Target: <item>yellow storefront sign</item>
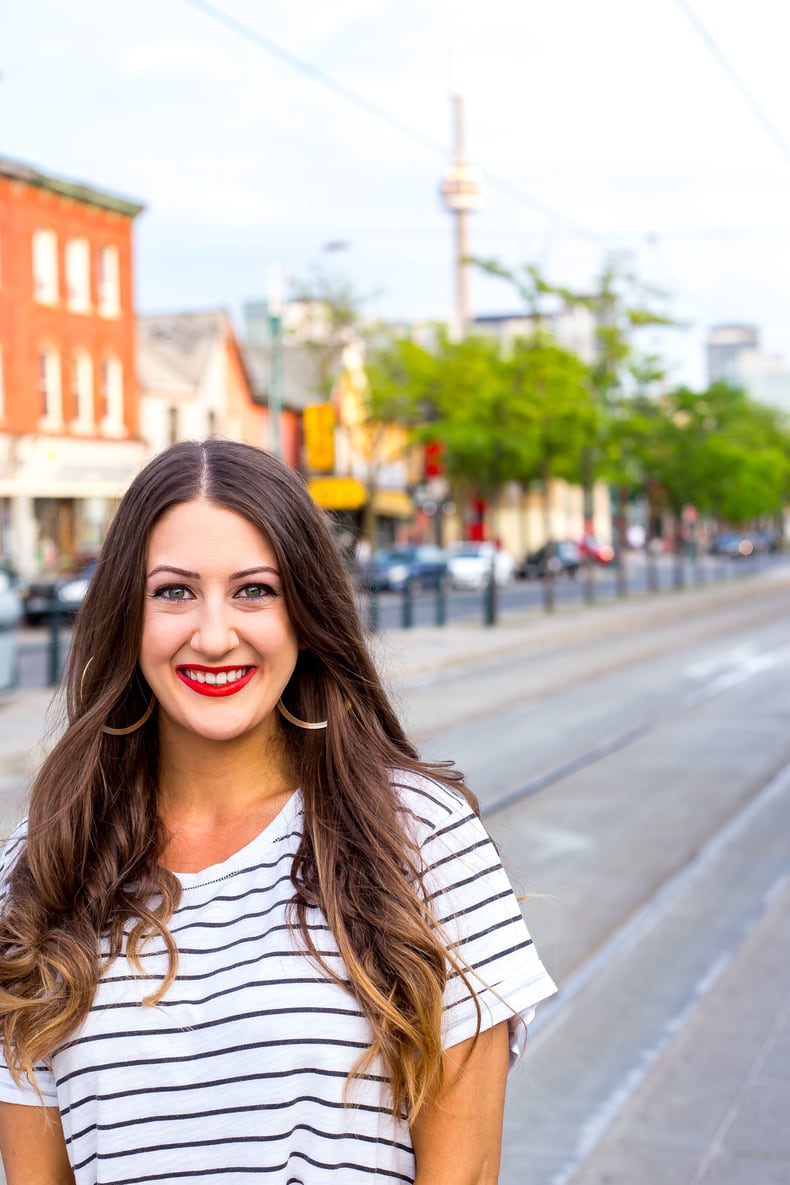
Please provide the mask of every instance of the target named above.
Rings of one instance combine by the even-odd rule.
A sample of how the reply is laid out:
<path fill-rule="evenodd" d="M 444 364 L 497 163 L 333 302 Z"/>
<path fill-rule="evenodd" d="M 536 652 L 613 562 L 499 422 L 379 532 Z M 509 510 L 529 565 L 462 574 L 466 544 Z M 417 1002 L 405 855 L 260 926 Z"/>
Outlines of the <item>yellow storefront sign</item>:
<path fill-rule="evenodd" d="M 384 517 L 407 519 L 413 518 L 415 511 L 415 506 L 410 496 L 405 490 L 395 489 L 380 489 L 375 492 L 373 500 L 373 509 L 375 514 Z"/>
<path fill-rule="evenodd" d="M 357 479 L 350 477 L 326 477 L 309 480 L 307 486 L 308 491 L 316 503 L 325 510 L 355 510 L 361 508 L 367 500 L 367 493 L 364 486 Z"/>

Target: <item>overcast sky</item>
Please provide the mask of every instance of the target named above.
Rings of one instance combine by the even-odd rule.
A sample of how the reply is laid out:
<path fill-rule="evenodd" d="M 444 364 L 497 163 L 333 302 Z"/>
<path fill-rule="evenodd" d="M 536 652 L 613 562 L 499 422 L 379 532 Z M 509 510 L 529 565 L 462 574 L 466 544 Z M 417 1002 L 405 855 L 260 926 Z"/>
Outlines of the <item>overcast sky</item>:
<path fill-rule="evenodd" d="M 141 312 L 228 307 L 240 328 L 243 301 L 264 297 L 271 265 L 301 278 L 317 267 L 348 278 L 365 298 L 368 312 L 399 318 L 449 318 L 452 309 L 451 226 L 437 194 L 450 153 L 449 52 L 453 29 L 466 95 L 466 155 L 487 177 L 485 204 L 472 222 L 472 250 L 510 266 L 537 261 L 557 283 L 589 286 L 607 250 L 627 250 L 640 277 L 669 291 L 671 311 L 690 325 L 664 341 L 679 381 L 704 382 L 702 346 L 710 323 L 734 321 L 760 325 L 765 348 L 790 355 L 790 132 L 789 5 L 773 0 L 489 0 L 477 4 L 430 0 L 217 0 L 216 9 L 251 30 L 246 37 L 216 18 L 200 0 L 26 0 L 0 10 L 0 154 L 140 200 L 147 206 L 136 229 L 136 303 Z M 475 275 L 472 290 L 474 313 L 503 312 L 518 306 L 505 284 Z M 320 83 L 316 71 L 357 97 L 356 103 Z M 303 64 L 301 69 L 264 47 L 255 33 Z M 367 103 L 404 127 L 404 131 L 364 107 Z"/>

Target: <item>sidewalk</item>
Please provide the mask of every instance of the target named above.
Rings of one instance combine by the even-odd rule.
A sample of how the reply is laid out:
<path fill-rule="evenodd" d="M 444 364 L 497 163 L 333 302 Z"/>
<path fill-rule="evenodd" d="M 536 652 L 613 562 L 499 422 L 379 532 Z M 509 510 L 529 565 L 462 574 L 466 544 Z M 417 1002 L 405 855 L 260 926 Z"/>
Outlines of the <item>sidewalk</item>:
<path fill-rule="evenodd" d="M 459 669 L 527 653 L 536 654 L 602 637 L 616 638 L 638 630 L 648 633 L 652 627 L 704 613 L 707 606 L 734 603 L 749 595 L 749 589 L 790 582 L 790 567 L 780 567 L 741 579 L 689 589 L 596 604 L 561 606 L 550 616 L 538 609 L 501 615 L 498 625 L 489 628 L 474 620 L 440 626 L 385 631 L 370 638 L 371 650 L 387 687 L 407 690 L 411 681 L 425 682 L 442 670 Z M 63 707 L 60 697 L 53 698 L 53 689 L 43 688 L 7 693 L 0 700 L 0 788 L 25 778 L 36 768 L 61 725 Z"/>

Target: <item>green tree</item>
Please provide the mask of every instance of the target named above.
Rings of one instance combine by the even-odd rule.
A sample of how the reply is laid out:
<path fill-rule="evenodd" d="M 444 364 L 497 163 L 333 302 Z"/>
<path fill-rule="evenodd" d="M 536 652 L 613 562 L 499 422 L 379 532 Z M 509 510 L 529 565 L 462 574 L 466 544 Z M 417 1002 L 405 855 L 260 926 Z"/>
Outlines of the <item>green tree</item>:
<path fill-rule="evenodd" d="M 566 306 L 587 308 L 594 320 L 594 356 L 589 367 L 588 388 L 597 411 L 581 460 L 581 483 L 584 490 L 586 528 L 592 525 L 594 482 L 600 476 L 613 480 L 615 533 L 618 545 L 618 581 L 621 592 L 626 588 L 623 562 L 626 525 L 624 512 L 625 494 L 616 482 L 625 470 L 613 421 L 622 414 L 619 403 L 649 382 L 654 383 L 664 376 L 658 359 L 641 354 L 636 343 L 637 332 L 647 328 L 666 327 L 676 324 L 671 318 L 653 305 L 664 295 L 643 285 L 627 267 L 623 257 L 611 255 L 605 259 L 591 292 L 582 292 L 548 281 L 534 264 L 509 269 L 493 260 L 473 260 L 481 269 L 508 282 L 518 293 L 537 334 L 542 332 L 557 301 Z"/>
<path fill-rule="evenodd" d="M 681 386 L 656 399 L 640 398 L 632 402 L 630 415 L 618 425 L 623 452 L 631 458 L 634 485 L 648 491 L 659 509 L 667 509 L 673 518 L 676 583 L 682 583 L 682 522 L 684 508 L 688 506 L 723 523 L 741 524 L 781 512 L 790 484 L 790 436 L 780 414 L 749 399 L 743 390 L 719 382 L 700 392 Z"/>

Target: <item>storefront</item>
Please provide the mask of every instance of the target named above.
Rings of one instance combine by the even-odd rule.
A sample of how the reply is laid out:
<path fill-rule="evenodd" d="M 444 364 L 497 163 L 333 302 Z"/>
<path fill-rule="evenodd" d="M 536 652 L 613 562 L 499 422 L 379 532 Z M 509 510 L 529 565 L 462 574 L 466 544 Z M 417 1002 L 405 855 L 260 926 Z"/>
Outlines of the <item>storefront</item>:
<path fill-rule="evenodd" d="M 22 576 L 30 576 L 45 570 L 68 570 L 98 551 L 119 499 L 144 460 L 143 443 L 138 441 L 83 440 L 42 436 L 0 437 L 0 556 Z"/>

